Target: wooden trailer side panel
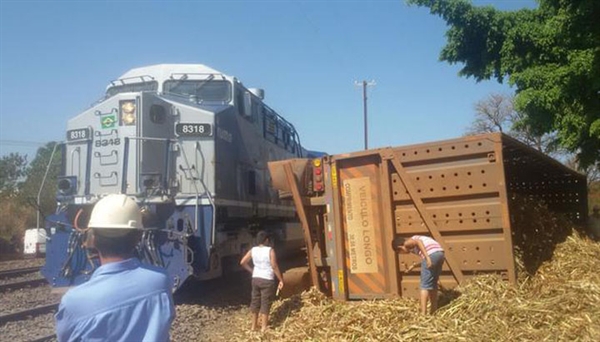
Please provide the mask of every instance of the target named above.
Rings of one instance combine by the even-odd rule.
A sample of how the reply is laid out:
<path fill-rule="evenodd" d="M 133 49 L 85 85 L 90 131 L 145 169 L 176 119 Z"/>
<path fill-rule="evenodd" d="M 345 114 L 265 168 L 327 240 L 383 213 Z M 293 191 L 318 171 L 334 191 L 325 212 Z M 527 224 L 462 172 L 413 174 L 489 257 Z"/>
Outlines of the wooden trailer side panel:
<path fill-rule="evenodd" d="M 308 160 L 292 160 L 269 163 L 274 186 L 281 191 L 291 193 L 304 227 L 312 282 L 324 292 L 339 300 L 382 298 L 398 296 L 419 298 L 420 267 L 412 268 L 413 263 L 421 264 L 417 255 L 395 253 L 391 244 L 396 236 L 409 238 L 415 235 L 428 235 L 439 241 L 445 251 L 446 257 L 439 285 L 450 289 L 464 280 L 482 274 L 495 274 L 512 283 L 516 284 L 515 245 L 525 257 L 541 244 L 556 243 L 565 231 L 537 231 L 522 212 L 529 201 L 547 206 L 550 211 L 565 215 L 577 222 L 585 222 L 586 198 L 585 177 L 563 166 L 556 161 L 502 134 L 494 133 L 415 145 L 362 151 Z M 554 241 L 547 240 L 548 236 L 555 236 Z"/>
<path fill-rule="evenodd" d="M 477 140 L 459 139 L 404 148 L 384 149 L 360 152 L 329 158 L 330 170 L 336 170 L 337 186 L 327 189 L 338 189 L 338 202 L 328 207 L 340 217 L 338 231 L 342 240 L 343 260 L 332 260 L 345 276 L 345 295 L 346 299 L 379 298 L 401 295 L 418 298 L 420 267 L 405 273 L 412 264 L 419 261 L 418 256 L 397 254 L 392 249 L 391 242 L 395 236 L 427 235 L 436 238 L 445 247 L 447 259 L 441 279 L 441 286 L 454 287 L 462 278 L 484 273 L 494 273 L 513 281 L 515 270 L 507 207 L 502 203 L 506 192 L 502 171 L 501 142 L 488 137 Z"/>
<path fill-rule="evenodd" d="M 339 177 L 340 205 L 337 209 L 341 212 L 343 247 L 345 252 L 343 261 L 346 272 L 346 286 L 348 298 L 379 298 L 394 295 L 393 284 L 394 274 L 390 274 L 395 269 L 394 254 L 391 248 L 392 227 L 384 222 L 384 213 L 387 209 L 384 204 L 386 188 L 382 186 L 382 166 L 379 154 L 355 159 L 339 160 L 335 165 Z"/>

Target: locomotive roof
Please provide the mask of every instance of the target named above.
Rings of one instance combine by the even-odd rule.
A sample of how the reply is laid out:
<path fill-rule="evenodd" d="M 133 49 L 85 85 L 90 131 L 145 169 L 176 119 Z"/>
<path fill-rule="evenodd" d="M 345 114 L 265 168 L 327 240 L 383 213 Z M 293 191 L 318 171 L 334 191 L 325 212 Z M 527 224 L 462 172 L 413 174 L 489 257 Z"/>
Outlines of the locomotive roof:
<path fill-rule="evenodd" d="M 136 68 L 129 70 L 118 78 L 119 80 L 132 79 L 144 76 L 151 76 L 160 83 L 165 80 L 170 78 L 172 74 L 223 74 L 219 71 L 202 64 L 156 64 L 158 65 L 153 65 Z"/>

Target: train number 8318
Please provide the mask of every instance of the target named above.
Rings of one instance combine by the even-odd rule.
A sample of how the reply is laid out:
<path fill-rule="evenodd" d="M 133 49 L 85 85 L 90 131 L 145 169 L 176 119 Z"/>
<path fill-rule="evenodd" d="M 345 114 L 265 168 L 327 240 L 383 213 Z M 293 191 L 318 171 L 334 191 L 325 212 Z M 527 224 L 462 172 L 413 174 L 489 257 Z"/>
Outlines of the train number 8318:
<path fill-rule="evenodd" d="M 188 136 L 205 137 L 212 136 L 212 128 L 210 124 L 188 123 L 178 123 L 175 127 L 175 133 L 179 136 Z"/>
<path fill-rule="evenodd" d="M 67 132 L 67 139 L 68 141 L 79 140 L 87 140 L 91 139 L 91 130 L 88 128 L 79 128 L 81 129 L 77 129 L 69 130 Z"/>

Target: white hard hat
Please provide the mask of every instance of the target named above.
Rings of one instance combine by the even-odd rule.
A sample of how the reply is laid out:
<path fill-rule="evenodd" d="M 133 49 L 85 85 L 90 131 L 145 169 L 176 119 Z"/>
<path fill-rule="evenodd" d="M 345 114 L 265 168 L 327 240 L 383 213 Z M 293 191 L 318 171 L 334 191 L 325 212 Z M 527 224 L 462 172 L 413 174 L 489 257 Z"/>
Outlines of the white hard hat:
<path fill-rule="evenodd" d="M 92 211 L 88 226 L 90 228 L 97 228 L 106 230 L 130 230 L 142 228 L 142 216 L 139 208 L 136 202 L 131 198 L 122 194 L 112 194 L 103 198 L 96 203 Z"/>

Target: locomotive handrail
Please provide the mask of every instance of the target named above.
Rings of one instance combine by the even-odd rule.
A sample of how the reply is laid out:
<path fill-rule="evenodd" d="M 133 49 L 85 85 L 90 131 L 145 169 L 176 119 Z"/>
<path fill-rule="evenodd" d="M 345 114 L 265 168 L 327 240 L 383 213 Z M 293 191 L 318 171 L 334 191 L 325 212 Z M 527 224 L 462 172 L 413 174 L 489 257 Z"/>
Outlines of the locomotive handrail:
<path fill-rule="evenodd" d="M 171 145 L 171 141 L 172 140 L 168 139 L 165 142 L 165 155 L 164 172 L 163 170 L 164 176 L 163 183 L 162 185 L 165 190 L 168 194 L 170 192 L 169 190 L 170 172 L 171 167 L 170 166 L 171 156 L 170 149 Z"/>
<path fill-rule="evenodd" d="M 121 189 L 121 193 L 124 194 L 126 193 L 127 183 L 128 159 L 129 161 L 129 143 L 130 139 L 136 139 L 133 137 L 124 137 L 124 145 L 123 150 L 124 148 L 123 157 L 123 168 L 122 172 Z"/>
<path fill-rule="evenodd" d="M 40 199 L 43 188 L 45 184 L 46 179 L 53 161 L 54 156 L 57 148 L 60 144 L 61 143 L 56 143 L 53 148 L 50 158 L 50 160 L 47 165 L 46 170 L 44 174 L 40 188 L 38 192 L 36 201 L 37 209 L 36 207 L 37 217 L 37 224 L 36 228 L 40 228 Z"/>
<path fill-rule="evenodd" d="M 176 140 L 172 139 L 163 138 L 145 137 L 136 137 L 133 136 L 129 137 L 125 137 L 132 140 L 139 140 L 158 141 L 165 141 L 176 142 Z"/>
<path fill-rule="evenodd" d="M 80 147 L 78 146 L 72 150 L 71 153 L 71 174 L 74 174 L 74 156 L 75 152 L 77 152 L 78 160 L 79 167 L 77 171 L 77 176 L 80 177 L 81 175 L 81 154 Z"/>
<path fill-rule="evenodd" d="M 188 75 L 197 76 L 206 76 L 204 75 L 214 78 L 215 76 L 219 76 L 223 79 L 221 80 L 226 80 L 226 76 L 221 73 L 172 73 L 169 78 L 175 80 L 176 80 L 175 75 L 182 75 L 180 79 L 179 77 L 179 80 L 183 80 L 187 79 Z M 185 77 L 185 79 L 182 78 Z"/>
<path fill-rule="evenodd" d="M 147 77 L 151 79 L 149 80 L 152 81 L 156 79 L 153 76 L 149 75 L 138 75 L 140 76 L 135 76 L 123 78 L 118 79 L 110 81 L 110 84 L 113 86 L 117 86 L 117 83 L 115 82 L 120 82 L 122 86 L 123 85 L 129 84 L 124 82 L 126 80 L 136 79 L 140 79 L 142 82 L 146 82 L 147 81 L 143 78 Z"/>
<path fill-rule="evenodd" d="M 211 194 L 208 188 L 204 183 L 203 179 L 199 177 L 198 179 L 204 188 L 205 192 L 210 204 L 212 209 L 211 224 L 211 246 L 214 246 L 216 239 L 216 225 L 215 220 L 216 210 L 216 206 L 213 199 Z M 197 140 L 196 145 L 196 150 L 202 153 L 200 144 Z M 203 173 L 204 171 L 205 164 L 203 161 Z M 196 212 L 196 220 L 198 215 Z M 196 227 L 198 227 L 197 224 L 197 219 L 196 222 Z M 195 201 L 198 202 L 198 199 Z"/>
<path fill-rule="evenodd" d="M 211 219 L 211 246 L 214 246 L 215 240 L 215 226 L 216 226 L 214 217 L 216 213 L 216 207 L 213 199 L 211 195 L 209 190 L 198 173 L 197 169 L 191 167 L 184 148 L 182 147 L 180 143 L 176 142 L 182 152 L 182 155 L 186 164 L 187 169 L 190 170 L 190 175 L 192 175 L 192 178 L 197 178 L 192 182 L 196 192 L 195 211 L 195 227 L 198 227 L 198 214 L 199 198 L 200 198 L 198 186 L 196 181 L 200 182 L 204 189 L 208 200 L 211 206 L 213 213 Z M 196 150 L 198 150 L 200 145 L 199 142 L 196 142 Z M 195 171 L 196 173 L 195 177 L 191 174 Z"/>

